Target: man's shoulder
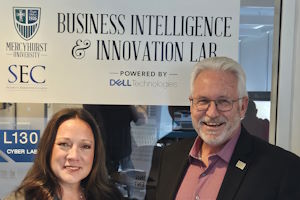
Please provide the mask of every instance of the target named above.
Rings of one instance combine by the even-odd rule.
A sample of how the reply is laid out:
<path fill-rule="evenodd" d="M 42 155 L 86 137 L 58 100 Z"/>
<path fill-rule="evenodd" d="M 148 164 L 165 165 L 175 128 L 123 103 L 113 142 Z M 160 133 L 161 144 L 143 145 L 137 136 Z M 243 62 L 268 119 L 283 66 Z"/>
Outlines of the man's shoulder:
<path fill-rule="evenodd" d="M 251 139 L 253 152 L 258 156 L 264 157 L 269 160 L 274 160 L 282 162 L 296 162 L 300 167 L 300 157 L 295 154 L 291 152 L 286 150 L 281 147 L 271 144 L 268 142 L 259 138 L 248 133 L 247 134 L 247 139 L 249 143 Z"/>
<path fill-rule="evenodd" d="M 183 149 L 181 148 L 187 149 L 189 150 L 192 146 L 196 138 L 192 137 L 194 138 L 187 138 L 181 139 L 166 146 L 165 145 L 164 151 L 173 151 L 177 149 Z"/>

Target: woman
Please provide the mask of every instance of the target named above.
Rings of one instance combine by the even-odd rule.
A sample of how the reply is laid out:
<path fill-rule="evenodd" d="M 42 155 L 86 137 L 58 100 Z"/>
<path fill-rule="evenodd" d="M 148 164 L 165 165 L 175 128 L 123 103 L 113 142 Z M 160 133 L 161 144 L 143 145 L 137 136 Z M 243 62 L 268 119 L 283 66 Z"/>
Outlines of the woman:
<path fill-rule="evenodd" d="M 38 151 L 33 165 L 16 191 L 10 195 L 7 199 L 43 200 L 85 200 L 102 199 L 106 200 L 113 199 L 123 199 L 117 188 L 109 181 L 107 172 L 105 166 L 105 155 L 104 148 L 99 129 L 96 123 L 90 114 L 83 109 L 63 109 L 55 114 L 49 122 L 45 130 L 39 143 Z"/>

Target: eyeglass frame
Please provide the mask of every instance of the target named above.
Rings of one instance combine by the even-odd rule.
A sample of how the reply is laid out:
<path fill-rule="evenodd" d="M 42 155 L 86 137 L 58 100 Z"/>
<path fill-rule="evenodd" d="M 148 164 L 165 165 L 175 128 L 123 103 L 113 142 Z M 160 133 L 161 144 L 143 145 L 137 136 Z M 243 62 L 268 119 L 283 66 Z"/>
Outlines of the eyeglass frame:
<path fill-rule="evenodd" d="M 214 102 L 215 105 L 217 110 L 220 112 L 227 112 L 232 110 L 233 108 L 233 104 L 244 98 L 245 97 L 240 97 L 236 99 L 218 99 L 214 100 L 208 99 L 203 98 L 203 100 L 206 100 L 208 102 L 206 106 L 208 106 L 204 109 L 198 109 L 194 103 L 193 104 L 194 100 L 195 99 L 201 100 L 200 99 L 202 98 L 196 98 L 189 97 L 189 101 L 191 102 L 192 107 L 196 109 L 198 111 L 207 111 L 209 108 L 211 104 L 211 102 Z M 222 101 L 220 100 L 225 100 L 229 102 L 230 102 L 231 108 L 227 110 L 220 110 L 217 106 L 221 104 L 216 101 Z"/>

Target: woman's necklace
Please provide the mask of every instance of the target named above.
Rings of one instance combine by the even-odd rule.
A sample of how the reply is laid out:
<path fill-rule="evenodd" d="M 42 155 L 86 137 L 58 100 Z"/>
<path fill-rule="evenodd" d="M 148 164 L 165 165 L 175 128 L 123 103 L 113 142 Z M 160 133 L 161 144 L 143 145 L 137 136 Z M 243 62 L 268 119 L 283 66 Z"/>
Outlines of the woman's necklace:
<path fill-rule="evenodd" d="M 83 190 L 84 191 L 83 187 L 82 189 L 81 187 L 81 191 L 79 193 L 79 199 L 82 200 L 86 200 Z M 59 198 L 59 197 L 55 195 L 54 200 L 61 200 L 61 198 Z"/>
<path fill-rule="evenodd" d="M 81 200 L 85 200 L 85 196 L 82 190 L 80 193 L 79 199 Z"/>

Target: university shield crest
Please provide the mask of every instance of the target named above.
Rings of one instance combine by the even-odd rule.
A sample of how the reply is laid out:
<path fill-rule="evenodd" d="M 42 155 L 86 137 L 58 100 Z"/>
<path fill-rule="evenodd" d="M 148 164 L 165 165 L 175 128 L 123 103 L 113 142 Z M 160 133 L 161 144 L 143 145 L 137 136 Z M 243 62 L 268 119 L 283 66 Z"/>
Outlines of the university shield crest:
<path fill-rule="evenodd" d="M 20 36 L 25 40 L 29 40 L 37 33 L 39 26 L 40 22 L 41 10 L 40 8 L 32 7 L 15 7 L 13 8 L 14 22 L 15 28 Z"/>

